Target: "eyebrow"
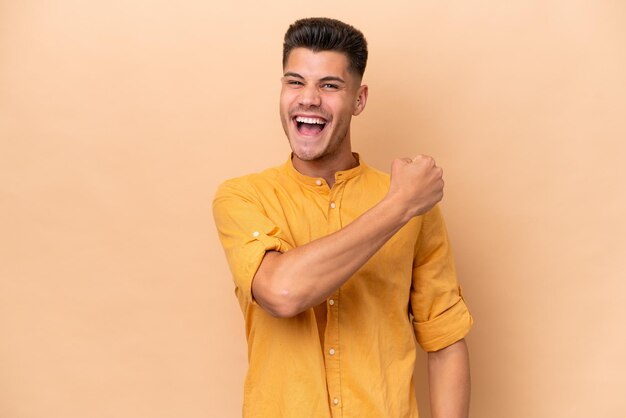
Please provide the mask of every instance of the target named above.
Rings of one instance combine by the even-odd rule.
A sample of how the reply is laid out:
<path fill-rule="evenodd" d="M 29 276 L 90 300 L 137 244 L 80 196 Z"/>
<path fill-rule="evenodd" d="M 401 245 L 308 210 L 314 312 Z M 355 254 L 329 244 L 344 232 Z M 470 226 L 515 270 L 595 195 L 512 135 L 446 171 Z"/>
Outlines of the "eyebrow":
<path fill-rule="evenodd" d="M 333 81 L 337 81 L 342 83 L 346 83 L 345 82 L 342 78 L 335 76 L 327 76 L 325 77 L 324 77 L 319 80 L 320 82 Z"/>
<path fill-rule="evenodd" d="M 333 76 L 326 76 L 318 80 L 319 82 L 336 81 L 340 82 L 345 84 L 345 79 L 344 81 L 341 77 Z M 301 79 L 305 78 L 301 75 L 297 73 L 293 72 L 286 72 L 285 74 L 284 72 L 284 77 L 292 77 Z"/>

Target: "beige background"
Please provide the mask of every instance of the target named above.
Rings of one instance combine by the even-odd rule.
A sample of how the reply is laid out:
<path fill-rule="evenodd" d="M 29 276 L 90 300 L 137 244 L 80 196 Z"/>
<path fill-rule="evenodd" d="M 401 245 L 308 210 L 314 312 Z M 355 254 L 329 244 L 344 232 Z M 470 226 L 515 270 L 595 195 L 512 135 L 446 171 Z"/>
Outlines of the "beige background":
<path fill-rule="evenodd" d="M 364 30 L 370 44 L 370 60 L 365 80 L 371 86 L 368 108 L 354 123 L 354 147 L 373 166 L 386 170 L 392 157 L 431 153 L 445 169 L 446 195 L 443 204 L 465 293 L 477 324 L 468 338 L 473 368 L 472 416 L 488 418 L 626 417 L 626 317 L 624 260 L 626 255 L 626 3 L 622 1 L 387 1 L 380 3 L 321 1 L 305 4 L 282 0 L 269 4 L 196 1 L 0 1 L 0 418 L 239 417 L 246 353 L 242 319 L 212 221 L 209 204 L 219 181 L 283 162 L 289 153 L 277 114 L 282 36 L 288 24 L 298 17 L 320 15 L 341 18 Z M 429 417 L 422 354 L 417 377 L 422 414 Z"/>

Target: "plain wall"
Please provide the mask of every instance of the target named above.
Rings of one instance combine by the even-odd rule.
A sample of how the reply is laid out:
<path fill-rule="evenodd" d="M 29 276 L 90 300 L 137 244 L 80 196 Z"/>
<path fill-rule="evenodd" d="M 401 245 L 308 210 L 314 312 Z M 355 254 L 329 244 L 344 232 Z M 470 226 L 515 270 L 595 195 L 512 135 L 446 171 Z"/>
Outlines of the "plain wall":
<path fill-rule="evenodd" d="M 370 43 L 370 60 L 364 81 L 371 87 L 367 109 L 353 123 L 353 146 L 370 165 L 387 171 L 393 157 L 429 153 L 445 168 L 446 192 L 443 205 L 466 298 L 476 322 L 468 338 L 473 371 L 472 414 L 474 418 L 624 417 L 626 413 L 626 277 L 623 266 L 626 255 L 626 2 L 620 1 L 416 1 L 295 3 L 283 0 L 270 3 L 131 1 L 0 1 L 0 418 L 239 417 L 247 355 L 243 325 L 226 262 L 213 225 L 210 203 L 217 185 L 225 179 L 285 162 L 289 149 L 277 117 L 282 37 L 288 25 L 298 17 L 323 15 L 342 19 L 363 30 Z M 424 357 L 420 355 L 416 379 L 422 416 L 429 417 Z"/>

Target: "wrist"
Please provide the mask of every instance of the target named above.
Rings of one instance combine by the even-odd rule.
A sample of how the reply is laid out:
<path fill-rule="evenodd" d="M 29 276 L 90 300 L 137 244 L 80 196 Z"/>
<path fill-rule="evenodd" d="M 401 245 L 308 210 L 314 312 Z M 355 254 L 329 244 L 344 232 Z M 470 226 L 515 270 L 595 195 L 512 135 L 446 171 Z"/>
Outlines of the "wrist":
<path fill-rule="evenodd" d="M 409 205 L 407 205 L 406 200 L 401 197 L 398 193 L 389 192 L 385 197 L 380 203 L 380 204 L 385 211 L 385 213 L 390 213 L 393 219 L 397 220 L 399 228 L 403 226 L 416 215 L 410 211 Z"/>

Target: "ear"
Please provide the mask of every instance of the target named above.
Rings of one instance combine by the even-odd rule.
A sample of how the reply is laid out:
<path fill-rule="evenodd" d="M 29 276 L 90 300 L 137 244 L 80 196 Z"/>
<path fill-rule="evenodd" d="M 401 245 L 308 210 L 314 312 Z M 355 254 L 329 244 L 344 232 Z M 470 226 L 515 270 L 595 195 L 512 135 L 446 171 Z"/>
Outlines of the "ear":
<path fill-rule="evenodd" d="M 358 88 L 357 94 L 354 105 L 353 116 L 359 115 L 364 109 L 367 101 L 368 95 L 368 86 L 364 84 Z"/>

